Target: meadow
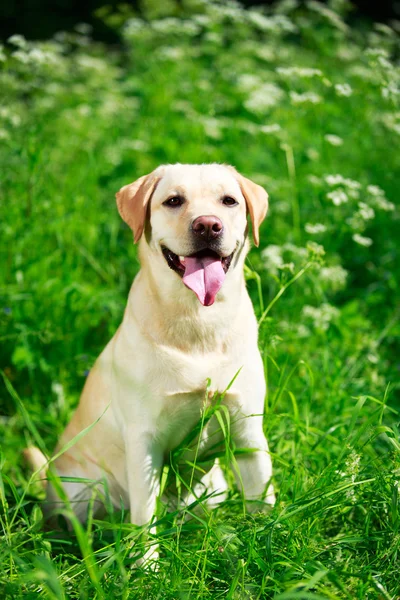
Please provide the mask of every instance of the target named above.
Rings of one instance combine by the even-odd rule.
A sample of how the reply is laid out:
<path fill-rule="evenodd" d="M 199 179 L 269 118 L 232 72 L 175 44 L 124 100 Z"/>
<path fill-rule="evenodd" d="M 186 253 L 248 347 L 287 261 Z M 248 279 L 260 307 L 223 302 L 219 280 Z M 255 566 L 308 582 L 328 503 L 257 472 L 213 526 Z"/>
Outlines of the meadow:
<path fill-rule="evenodd" d="M 311 1 L 305 6 L 286 0 L 267 13 L 231 2 L 184 0 L 179 3 L 144 2 L 144 17 L 104 10 L 101 17 L 121 31 L 122 45 L 106 47 L 92 39 L 85 23 L 44 42 L 29 42 L 16 33 L 0 51 L 0 212 L 0 444 L 0 597 L 16 599 L 201 598 L 307 600 L 365 599 L 394 600 L 400 598 L 399 296 L 400 257 L 399 253 L 400 81 L 398 31 L 384 24 L 348 26 L 346 2 L 333 1 L 327 6 Z M 273 459 L 277 503 L 269 514 L 246 515 L 239 492 L 232 486 L 227 500 L 218 508 L 187 520 L 159 505 L 157 534 L 161 552 L 158 572 L 130 568 L 132 543 L 140 554 L 142 532 L 131 525 L 124 511 L 111 511 L 107 518 L 74 525 L 74 533 L 43 531 L 41 520 L 41 492 L 22 459 L 22 449 L 33 443 L 50 453 L 77 403 L 88 370 L 121 321 L 129 286 L 139 267 L 131 232 L 119 218 L 114 199 L 116 190 L 162 163 L 228 162 L 269 191 L 271 208 L 261 230 L 261 247 L 251 249 L 246 265 L 246 279 L 260 325 L 259 341 L 266 372 L 265 428 Z"/>

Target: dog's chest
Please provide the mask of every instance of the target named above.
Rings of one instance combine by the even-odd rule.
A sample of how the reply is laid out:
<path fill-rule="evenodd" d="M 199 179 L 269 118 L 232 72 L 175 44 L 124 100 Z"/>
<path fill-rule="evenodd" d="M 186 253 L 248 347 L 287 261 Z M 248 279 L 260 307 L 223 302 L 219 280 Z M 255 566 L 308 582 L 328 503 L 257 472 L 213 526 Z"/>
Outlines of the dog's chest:
<path fill-rule="evenodd" d="M 227 357 L 219 354 L 211 353 L 194 355 L 189 357 L 181 353 L 179 357 L 170 349 L 164 350 L 160 348 L 152 366 L 151 381 L 153 381 L 154 397 L 158 399 L 154 406 L 154 418 L 158 435 L 163 446 L 169 450 L 179 444 L 199 422 L 203 412 L 210 403 L 211 399 L 216 392 L 224 392 L 236 373 L 235 366 Z M 203 438 L 207 438 L 207 430 L 202 433 Z"/>

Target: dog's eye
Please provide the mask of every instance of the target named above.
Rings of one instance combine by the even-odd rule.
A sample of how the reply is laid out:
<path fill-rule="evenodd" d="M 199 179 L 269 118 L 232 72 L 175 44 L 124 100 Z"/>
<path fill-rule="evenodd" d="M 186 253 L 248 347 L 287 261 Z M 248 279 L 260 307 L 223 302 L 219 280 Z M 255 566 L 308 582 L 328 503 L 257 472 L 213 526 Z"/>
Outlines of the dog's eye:
<path fill-rule="evenodd" d="M 234 206 L 238 204 L 238 203 L 234 198 L 227 196 L 226 196 L 222 199 L 222 203 L 226 206 Z"/>
<path fill-rule="evenodd" d="M 170 198 L 163 203 L 163 205 L 170 207 L 174 207 L 173 208 L 181 206 L 184 202 L 184 198 L 183 198 L 180 196 L 175 196 Z"/>

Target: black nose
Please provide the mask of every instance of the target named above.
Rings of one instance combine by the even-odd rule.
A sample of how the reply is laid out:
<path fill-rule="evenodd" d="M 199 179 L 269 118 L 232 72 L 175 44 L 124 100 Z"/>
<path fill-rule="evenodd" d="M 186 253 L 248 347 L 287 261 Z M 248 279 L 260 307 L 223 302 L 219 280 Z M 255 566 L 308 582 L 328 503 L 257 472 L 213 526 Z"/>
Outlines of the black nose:
<path fill-rule="evenodd" d="M 215 239 L 221 235 L 223 231 L 223 225 L 221 221 L 218 217 L 214 216 L 200 216 L 195 219 L 192 224 L 192 230 L 196 237 L 200 238 L 206 241 L 210 241 Z"/>

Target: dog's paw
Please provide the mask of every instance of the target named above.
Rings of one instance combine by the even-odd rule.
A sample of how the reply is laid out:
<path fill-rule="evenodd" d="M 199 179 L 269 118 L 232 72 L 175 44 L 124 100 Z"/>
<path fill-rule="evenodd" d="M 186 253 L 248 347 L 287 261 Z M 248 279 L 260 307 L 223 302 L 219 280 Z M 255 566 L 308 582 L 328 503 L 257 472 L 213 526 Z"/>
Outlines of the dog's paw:
<path fill-rule="evenodd" d="M 141 568 L 155 572 L 159 569 L 158 561 L 159 557 L 159 551 L 157 545 L 151 545 L 146 551 L 144 555 L 139 557 L 135 559 L 137 553 L 132 552 L 129 557 L 134 560 L 131 565 L 131 569 Z"/>
<path fill-rule="evenodd" d="M 265 496 L 262 500 L 258 499 L 251 500 L 247 499 L 246 503 L 246 507 L 248 512 L 253 514 L 259 512 L 265 513 L 269 513 L 275 504 L 276 503 L 276 499 L 273 487 L 270 486 Z"/>

